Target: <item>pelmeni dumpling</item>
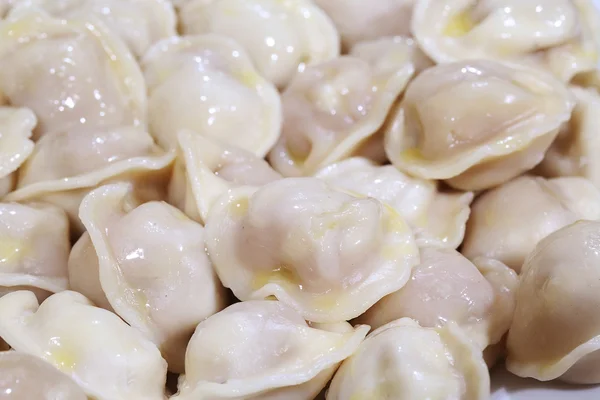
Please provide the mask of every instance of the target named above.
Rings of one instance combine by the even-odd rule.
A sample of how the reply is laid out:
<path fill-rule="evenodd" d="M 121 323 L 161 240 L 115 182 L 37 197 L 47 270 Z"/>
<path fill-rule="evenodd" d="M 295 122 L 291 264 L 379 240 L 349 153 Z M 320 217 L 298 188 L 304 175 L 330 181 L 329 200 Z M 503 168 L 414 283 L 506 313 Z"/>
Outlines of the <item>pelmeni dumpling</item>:
<path fill-rule="evenodd" d="M 498 343 L 509 328 L 514 310 L 514 298 L 518 280 L 517 274 L 505 265 L 497 261 L 488 259 L 478 259 L 472 263 L 455 250 L 425 247 L 420 249 L 421 263 L 413 269 L 411 278 L 403 288 L 383 298 L 356 320 L 375 328 L 404 317 L 415 319 L 422 327 L 432 327 L 441 326 L 451 321 L 456 322 L 481 349 L 491 344 Z"/>
<path fill-rule="evenodd" d="M 184 357 L 187 343 L 198 323 L 227 306 L 227 294 L 216 276 L 205 250 L 204 228 L 186 217 L 181 211 L 163 202 L 151 202 L 136 206 L 131 185 L 115 184 L 102 187 L 91 192 L 82 202 L 79 215 L 89 234 L 82 237 L 83 244 L 75 247 L 69 259 L 69 272 L 72 288 L 86 295 L 86 287 L 98 288 L 90 293 L 95 297 L 101 291 L 106 299 L 98 305 L 110 304 L 112 309 L 127 322 L 147 335 L 159 346 L 172 371 L 183 372 Z"/>
<path fill-rule="evenodd" d="M 35 7 L 43 10 L 55 17 L 66 18 L 86 17 L 92 15 L 103 21 L 108 27 L 120 36 L 134 54 L 139 57 L 153 44 L 161 39 L 176 35 L 176 16 L 172 5 L 169 0 L 17 0 L 12 12 L 25 12 L 24 8 Z"/>
<path fill-rule="evenodd" d="M 83 197 L 92 189 L 102 184 L 113 181 L 128 181 L 134 184 L 136 190 L 143 200 L 161 199 L 166 197 L 167 183 L 174 158 L 174 153 L 165 153 L 155 145 L 151 137 L 145 132 L 133 127 L 120 128 L 91 131 L 86 130 L 56 131 L 46 135 L 37 142 L 33 153 L 21 168 L 16 191 L 10 193 L 5 197 L 5 201 L 20 201 L 41 200 L 57 205 L 66 210 L 71 220 L 76 236 L 84 230 L 78 217 L 79 205 Z"/>
<path fill-rule="evenodd" d="M 414 9 L 412 24 L 412 32 L 424 51 L 434 60 L 441 63 L 469 59 L 492 59 L 500 61 L 514 61 L 547 68 L 563 81 L 568 81 L 578 73 L 596 68 L 598 60 L 598 47 L 600 43 L 600 20 L 592 0 L 540 0 L 532 1 L 504 0 L 417 0 Z"/>
<path fill-rule="evenodd" d="M 283 177 L 273 170 L 265 160 L 251 153 L 233 145 L 229 145 L 214 138 L 203 136 L 191 131 L 184 130 L 179 132 L 179 154 L 177 158 L 169 188 L 169 202 L 182 210 L 191 218 L 205 224 L 210 208 L 218 198 L 230 189 L 241 186 L 260 186 Z"/>
<path fill-rule="evenodd" d="M 427 399 L 462 400 L 489 400 L 490 380 L 488 371 L 480 350 L 471 343 L 463 331 L 451 322 L 440 328 L 423 328 L 415 321 L 408 318 L 403 318 L 383 326 L 369 334 L 356 352 L 343 362 L 334 377 L 327 394 L 327 400 L 376 400 L 385 399 L 404 400 Z"/>
<path fill-rule="evenodd" d="M 597 311 L 600 306 L 600 222 L 580 221 L 552 233 L 538 244 L 524 265 L 516 300 L 516 310 L 507 340 L 508 356 L 506 367 L 516 375 L 545 381 L 557 378 L 571 383 L 588 384 L 600 384 L 600 319 Z"/>
<path fill-rule="evenodd" d="M 416 0 L 374 0 L 367 2 L 363 0 L 312 0 L 330 16 L 340 34 L 343 48 L 348 51 L 358 42 L 393 36 L 409 36 L 413 4 Z"/>
<path fill-rule="evenodd" d="M 452 248 L 457 248 L 462 242 L 466 224 L 470 211 L 469 206 L 473 198 L 473 193 L 439 192 L 437 182 L 411 177 L 401 172 L 391 165 L 379 166 L 366 159 L 357 157 L 348 159 L 326 167 L 319 171 L 315 176 L 327 182 L 333 186 L 358 194 L 375 198 L 391 206 L 406 219 L 413 229 L 419 245 L 435 245 Z"/>
<path fill-rule="evenodd" d="M 232 39 L 216 35 L 172 37 L 159 42 L 148 51 L 142 61 L 150 95 L 149 100 L 150 132 L 163 148 L 173 149 L 177 147 L 177 133 L 183 129 L 189 129 L 203 135 L 211 136 L 240 147 L 262 157 L 266 154 L 278 138 L 281 125 L 281 102 L 276 88 L 257 73 L 246 51 Z"/>
<path fill-rule="evenodd" d="M 285 176 L 295 176 L 312 175 L 320 168 L 359 152 L 361 146 L 376 134 L 382 126 L 391 107 L 417 69 L 422 57 L 412 39 L 398 37 L 380 41 L 363 43 L 348 56 L 343 56 L 331 61 L 311 66 L 295 77 L 282 95 L 283 119 L 282 135 L 268 157 L 273 167 Z"/>
<path fill-rule="evenodd" d="M 180 380 L 178 395 L 172 398 L 181 400 L 194 399 L 288 399 L 311 400 L 323 389 L 334 373 L 339 363 L 354 353 L 368 332 L 369 327 L 361 325 L 353 328 L 346 322 L 311 326 L 293 309 L 278 301 L 261 300 L 237 303 L 199 324 L 190 342 L 186 355 L 186 376 Z"/>
<path fill-rule="evenodd" d="M 466 235 L 461 250 L 464 255 L 471 259 L 481 256 L 492 258 L 501 261 L 519 273 L 526 257 L 533 250 L 537 243 L 549 234 L 580 219 L 600 220 L 600 191 L 590 182 L 584 178 L 574 177 L 557 178 L 547 180 L 539 177 L 523 176 L 479 196 L 472 205 L 471 217 L 468 221 Z"/>
<path fill-rule="evenodd" d="M 317 322 L 338 322 L 357 317 L 383 297 L 403 287 L 409 279 L 412 267 L 419 263 L 419 253 L 410 228 L 395 210 L 373 198 L 358 198 L 332 188 L 317 178 L 286 178 L 267 184 L 258 189 L 245 187 L 232 190 L 218 200 L 210 212 L 206 226 L 208 251 L 221 280 L 240 300 L 261 299 L 273 296 L 297 310 L 306 320 Z"/>
<path fill-rule="evenodd" d="M 46 298 L 49 294 L 67 290 L 68 286 L 67 267 L 67 262 L 70 249 L 68 219 L 63 211 L 55 207 L 44 204 L 31 204 L 25 205 L 14 203 L 0 203 L 0 296 L 15 290 L 27 289 L 35 291 L 40 299 Z"/>
<path fill-rule="evenodd" d="M 87 400 L 87 397 L 81 388 L 68 376 L 60 371 L 50 364 L 37 357 L 28 354 L 15 351 L 2 351 L 0 355 L 0 400 Z"/>
<path fill-rule="evenodd" d="M 6 295 L 0 298 L 0 337 L 4 338 L 15 350 L 40 357 L 71 377 L 85 392 L 89 397 L 99 400 L 163 400 L 166 375 L 166 364 L 156 346 L 135 329 L 129 326 L 113 313 L 93 306 L 91 302 L 78 292 L 66 291 L 53 295 L 39 305 L 35 295 L 28 291 L 18 291 Z"/>
<path fill-rule="evenodd" d="M 546 153 L 544 159 L 536 170 L 543 175 L 549 177 L 564 176 L 582 176 L 587 178 L 600 189 L 600 159 L 596 156 L 600 150 L 600 115 L 598 111 L 600 107 L 600 95 L 596 90 L 572 86 L 570 89 L 576 100 L 576 104 L 569 122 L 564 125 L 557 137 Z"/>
<path fill-rule="evenodd" d="M 15 182 L 15 172 L 31 154 L 34 148 L 34 142 L 30 140 L 33 130 L 37 123 L 37 119 L 34 113 L 30 109 L 24 108 L 0 107 L 0 183 L 0 196 L 3 196 L 12 190 Z"/>
<path fill-rule="evenodd" d="M 38 126 L 34 133 L 36 139 L 49 132 L 109 128 L 125 125 L 145 126 L 146 102 L 146 91 L 143 77 L 137 64 L 125 44 L 100 22 L 91 16 L 85 19 L 71 19 L 67 21 L 53 18 L 43 12 L 18 12 L 0 26 L 0 90 L 12 106 L 31 108 L 38 118 Z"/>
<path fill-rule="evenodd" d="M 409 84 L 403 99 L 395 111 L 386 133 L 386 151 L 392 163 L 402 171 L 423 179 L 444 179 L 453 187 L 465 190 L 480 190 L 496 186 L 509 180 L 532 168 L 542 160 L 545 152 L 558 133 L 561 124 L 569 120 L 574 102 L 566 87 L 550 76 L 539 71 L 482 60 L 475 60 L 435 66 L 425 71 Z"/>
<path fill-rule="evenodd" d="M 330 60 L 338 56 L 340 52 L 340 39 L 335 27 L 327 15 L 310 0 L 294 0 L 290 1 L 272 0 L 193 0 L 184 5 L 179 11 L 183 33 L 192 34 L 216 33 L 233 38 L 246 49 L 260 75 L 280 87 L 285 87 L 297 71 L 302 71 L 306 66 Z"/>

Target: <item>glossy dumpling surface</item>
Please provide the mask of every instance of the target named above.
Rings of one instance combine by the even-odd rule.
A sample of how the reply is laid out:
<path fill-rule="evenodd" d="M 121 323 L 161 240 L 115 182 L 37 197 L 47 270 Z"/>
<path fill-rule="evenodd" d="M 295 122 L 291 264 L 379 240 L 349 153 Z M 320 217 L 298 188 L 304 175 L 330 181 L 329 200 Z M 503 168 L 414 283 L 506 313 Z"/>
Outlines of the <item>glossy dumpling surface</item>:
<path fill-rule="evenodd" d="M 351 49 L 358 42 L 393 36 L 411 36 L 410 25 L 414 0 L 374 0 L 367 2 L 360 0 L 315 0 L 313 1 L 330 16 L 338 30 L 341 37 L 343 47 L 347 50 Z"/>
<path fill-rule="evenodd" d="M 301 71 L 308 65 L 323 62 L 337 57 L 340 51 L 339 36 L 332 22 L 322 10 L 314 5 L 312 0 L 281 1 L 277 0 L 196 0 L 188 2 L 180 11 L 183 33 L 190 34 L 216 33 L 233 38 L 247 50 L 257 68 L 259 74 L 279 87 L 285 87 L 297 71 Z"/>
<path fill-rule="evenodd" d="M 152 338 L 162 351 L 171 371 L 182 372 L 186 345 L 197 324 L 226 306 L 227 296 L 212 267 L 205 250 L 204 228 L 184 215 L 177 209 L 163 202 L 150 202 L 137 206 L 133 196 L 132 187 L 124 184 L 104 186 L 91 192 L 83 201 L 80 210 L 80 216 L 90 235 L 79 239 L 85 243 L 76 247 L 69 260 L 69 274 L 73 288 L 85 294 L 89 287 L 100 289 L 112 309 L 127 322 Z M 95 296 L 99 291 L 92 290 L 90 295 Z M 88 247 L 93 246 L 95 252 Z"/>
<path fill-rule="evenodd" d="M 7 292 L 24 288 L 33 289 L 44 298 L 50 293 L 59 292 L 68 288 L 67 261 L 70 249 L 68 219 L 63 211 L 55 207 L 44 204 L 34 204 L 24 205 L 16 203 L 0 203 L 0 289 L 1 295 Z"/>
<path fill-rule="evenodd" d="M 84 19 L 76 18 L 66 21 L 52 18 L 45 13 L 33 12 L 17 12 L 0 27 L 0 90 L 12 106 L 31 108 L 38 118 L 38 125 L 34 133 L 37 138 L 49 132 L 106 128 L 124 125 L 145 125 L 146 97 L 144 81 L 140 70 L 133 57 L 121 40 L 102 23 L 91 16 Z"/>
<path fill-rule="evenodd" d="M 91 302 L 79 293 L 67 291 L 52 295 L 40 305 L 32 292 L 19 291 L 0 297 L 0 336 L 16 350 L 40 357 L 71 377 L 90 397 L 100 400 L 131 399 L 147 400 L 156 399 L 165 399 L 163 394 L 166 375 L 166 364 L 155 345 L 113 313 L 93 306 Z"/>
<path fill-rule="evenodd" d="M 31 138 L 33 130 L 37 123 L 37 119 L 35 115 L 31 110 L 26 108 L 0 107 L 0 180 L 5 183 L 0 186 L 6 186 L 6 189 L 0 187 L 0 197 L 12 189 L 16 176 L 15 172 L 21 166 L 34 150 L 34 144 Z"/>
<path fill-rule="evenodd" d="M 364 399 L 382 399 L 391 398 L 399 400 L 430 399 L 484 400 L 489 398 L 489 375 L 480 350 L 472 345 L 462 330 L 451 323 L 442 328 L 423 328 L 413 320 L 404 318 L 383 326 L 371 333 L 354 354 L 342 363 L 333 380 L 327 394 L 327 400 Z"/>
<path fill-rule="evenodd" d="M 327 182 L 333 186 L 341 188 L 350 192 L 375 198 L 391 206 L 406 219 L 413 229 L 419 245 L 436 245 L 452 248 L 457 248 L 463 239 L 466 224 L 470 211 L 469 206 L 473 198 L 473 193 L 445 192 L 439 191 L 437 183 L 433 181 L 411 177 L 403 173 L 391 165 L 379 166 L 363 158 L 356 157 L 344 160 L 326 167 L 319 171 L 315 176 Z"/>
<path fill-rule="evenodd" d="M 599 351 L 600 319 L 596 311 L 600 303 L 600 222 L 580 221 L 555 232 L 539 243 L 528 258 L 523 268 L 513 323 L 510 329 L 507 344 L 508 354 L 507 367 L 513 374 L 545 381 L 558 378 L 572 383 L 593 384 L 600 383 L 600 362 Z"/>
<path fill-rule="evenodd" d="M 368 332 L 368 326 L 357 326 L 353 328 L 346 322 L 312 327 L 293 309 L 277 301 L 264 300 L 238 303 L 211 317 L 199 324 L 190 342 L 186 355 L 186 376 L 180 380 L 179 393 L 173 398 L 183 400 L 200 398 L 221 399 L 313 399 L 325 386 L 341 361 L 354 353 Z"/>
<path fill-rule="evenodd" d="M 337 322 L 357 317 L 382 297 L 401 288 L 409 279 L 411 268 L 419 262 L 419 253 L 410 228 L 394 209 L 372 198 L 359 198 L 334 189 L 316 178 L 286 178 L 264 185 L 259 189 L 245 188 L 235 189 L 222 197 L 210 212 L 207 224 L 207 248 L 221 281 L 241 300 L 262 299 L 273 296 L 296 309 L 308 320 L 316 322 Z"/>
<path fill-rule="evenodd" d="M 80 400 L 86 400 L 87 396 L 70 377 L 60 371 L 50 364 L 37 357 L 28 354 L 15 351 L 2 351 L 0 355 L 0 400 L 7 400 Z"/>
<path fill-rule="evenodd" d="M 174 9 L 169 0 L 37 0 L 16 0 L 16 6 L 12 12 L 25 12 L 19 8 L 32 7 L 39 8 L 58 18 L 69 18 L 93 15 L 102 21 L 112 30 L 120 36 L 134 54 L 139 57 L 154 43 L 161 39 L 176 35 L 176 21 Z"/>
<path fill-rule="evenodd" d="M 591 0 L 539 0 L 522 2 L 517 0 L 418 0 L 415 5 L 412 23 L 412 31 L 426 53 L 438 62 L 450 62 L 466 59 L 493 59 L 503 61 L 516 61 L 548 69 L 563 81 L 569 81 L 575 74 L 596 68 L 598 60 L 599 30 L 600 19 Z"/>
<path fill-rule="evenodd" d="M 402 289 L 385 297 L 356 320 L 375 328 L 404 317 L 412 318 L 424 327 L 440 327 L 451 321 L 459 325 L 474 342 L 482 349 L 491 344 L 497 343 L 508 330 L 514 310 L 514 298 L 518 280 L 516 273 L 501 263 L 493 260 L 479 259 L 472 263 L 454 249 L 420 248 L 421 263 L 414 268 L 410 280 Z"/>
<path fill-rule="evenodd" d="M 173 37 L 162 41 L 151 48 L 142 61 L 149 93 L 150 132 L 161 146 L 171 149 L 177 147 L 177 133 L 183 129 L 189 129 L 203 135 L 211 136 L 250 151 L 261 157 L 265 155 L 279 136 L 281 121 L 281 107 L 279 95 L 275 87 L 259 75 L 246 51 L 237 42 L 223 36 L 213 35 Z"/>
<path fill-rule="evenodd" d="M 274 168 L 285 176 L 295 176 L 312 175 L 320 168 L 359 152 L 361 147 L 380 130 L 391 107 L 417 69 L 421 59 L 420 51 L 411 39 L 398 37 L 379 41 L 363 43 L 349 55 L 308 67 L 303 73 L 296 75 L 282 95 L 283 113 L 283 124 L 281 137 L 270 153 L 269 159 Z"/>
<path fill-rule="evenodd" d="M 580 219 L 600 220 L 600 192 L 587 179 L 576 177 L 566 177 L 547 180 L 539 177 L 523 176 L 483 194 L 477 198 L 472 207 L 472 213 L 467 225 L 467 230 L 461 252 L 467 257 L 473 259 L 479 256 L 489 257 L 501 261 L 519 273 L 526 257 L 534 248 L 538 242 L 551 233 Z M 525 215 L 528 223 L 522 221 Z"/>
<path fill-rule="evenodd" d="M 466 190 L 477 190 L 489 188 L 505 182 L 532 168 L 542 160 L 544 153 L 558 133 L 561 124 L 569 120 L 574 102 L 568 90 L 558 81 L 541 71 L 484 60 L 473 60 L 435 66 L 423 72 L 409 84 L 403 99 L 395 111 L 386 133 L 386 151 L 393 164 L 401 170 L 418 177 L 428 179 L 445 179 L 451 186 Z"/>

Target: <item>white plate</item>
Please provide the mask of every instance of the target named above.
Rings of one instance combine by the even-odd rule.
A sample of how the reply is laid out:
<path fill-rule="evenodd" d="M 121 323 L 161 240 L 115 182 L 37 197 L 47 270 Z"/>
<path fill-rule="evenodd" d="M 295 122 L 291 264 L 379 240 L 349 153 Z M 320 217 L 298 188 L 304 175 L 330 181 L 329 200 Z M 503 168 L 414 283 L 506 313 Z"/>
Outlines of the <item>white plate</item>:
<path fill-rule="evenodd" d="M 600 400 L 600 385 L 592 386 L 569 385 L 556 382 L 541 382 L 531 379 L 525 379 L 514 376 L 505 370 L 503 366 L 499 366 L 493 370 L 491 374 L 492 382 L 492 400 Z M 593 0 L 597 8 L 600 10 L 600 0 Z"/>

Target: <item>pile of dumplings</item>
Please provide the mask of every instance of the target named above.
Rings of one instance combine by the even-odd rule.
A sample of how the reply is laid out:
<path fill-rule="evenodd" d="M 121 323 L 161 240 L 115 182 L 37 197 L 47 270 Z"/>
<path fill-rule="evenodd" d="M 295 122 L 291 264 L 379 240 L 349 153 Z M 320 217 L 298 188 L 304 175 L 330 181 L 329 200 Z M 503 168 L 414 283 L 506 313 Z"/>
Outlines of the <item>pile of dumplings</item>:
<path fill-rule="evenodd" d="M 600 385 L 600 15 L 589 0 L 0 0 L 0 369 L 0 398 L 10 400 L 387 400 L 489 400 L 491 368 L 500 363 L 517 376 Z"/>

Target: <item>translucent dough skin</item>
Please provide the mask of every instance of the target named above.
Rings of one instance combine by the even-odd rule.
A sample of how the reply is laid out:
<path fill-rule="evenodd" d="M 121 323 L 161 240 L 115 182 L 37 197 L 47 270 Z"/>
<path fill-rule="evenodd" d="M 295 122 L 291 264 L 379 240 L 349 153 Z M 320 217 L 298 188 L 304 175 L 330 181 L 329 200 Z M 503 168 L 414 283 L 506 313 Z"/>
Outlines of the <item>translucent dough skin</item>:
<path fill-rule="evenodd" d="M 599 33 L 600 19 L 592 0 L 540 0 L 523 2 L 516 0 L 420 0 L 415 3 L 411 30 L 424 51 L 438 63 L 445 63 L 468 59 L 489 59 L 522 63 L 538 68 L 549 70 L 563 82 L 569 82 L 576 74 L 593 70 L 597 67 L 600 38 Z"/>
<path fill-rule="evenodd" d="M 277 0 L 195 0 L 188 3 L 179 10 L 183 34 L 195 34 L 214 33 L 230 37 L 242 45 L 248 52 L 260 75 L 280 88 L 284 88 L 297 72 L 301 72 L 309 65 L 327 61 L 339 56 L 340 50 L 339 36 L 333 24 L 326 14 L 310 0 L 281 1 Z"/>
<path fill-rule="evenodd" d="M 529 256 L 523 268 L 520 287 L 517 292 L 517 304 L 513 322 L 509 332 L 507 344 L 508 353 L 507 367 L 513 374 L 545 381 L 559 378 L 572 383 L 589 384 L 600 383 L 600 362 L 598 354 L 600 349 L 600 318 L 597 311 L 600 306 L 600 222 L 579 221 L 553 233 L 539 243 Z"/>
<path fill-rule="evenodd" d="M 344 361 L 334 377 L 327 394 L 327 400 L 364 400 L 385 399 L 404 400 L 427 399 L 460 400 L 489 400 L 489 374 L 481 353 L 469 340 L 462 330 L 452 323 L 440 328 L 421 328 L 417 322 L 408 318 L 404 318 L 385 325 L 370 333 L 354 354 Z"/>
<path fill-rule="evenodd" d="M 419 261 L 419 252 L 410 229 L 402 217 L 392 208 L 372 198 L 359 198 L 334 189 L 316 178 L 287 178 L 272 182 L 258 189 L 245 188 L 235 189 L 222 196 L 211 212 L 206 225 L 208 252 L 221 281 L 241 300 L 262 299 L 272 296 L 296 309 L 305 319 L 315 322 L 338 322 L 357 317 L 384 296 L 397 290 L 406 284 L 411 270 Z"/>
<path fill-rule="evenodd" d="M 0 400 L 87 400 L 87 396 L 77 385 L 73 380 L 50 364 L 38 358 L 25 353 L 13 351 L 2 351 L 0 355 Z"/>
<path fill-rule="evenodd" d="M 589 181 L 584 178 L 574 177 L 557 178 L 548 180 L 538 177 L 522 176 L 483 194 L 474 201 L 461 252 L 470 259 L 482 256 L 499 260 L 519 273 L 527 256 L 543 238 L 555 231 L 580 219 L 600 220 L 600 191 Z M 527 224 L 523 223 L 523 216 L 527 216 Z"/>
<path fill-rule="evenodd" d="M 210 399 L 250 400 L 311 400 L 325 387 L 341 361 L 354 353 L 370 329 L 361 325 L 354 328 L 345 322 L 330 324 L 308 324 L 296 311 L 278 301 L 262 300 L 237 303 L 216 314 L 199 324 L 188 346 L 186 357 L 186 375 L 180 379 L 179 392 L 173 399 L 182 400 Z"/>
<path fill-rule="evenodd" d="M 542 160 L 544 153 L 558 133 L 561 124 L 569 120 L 574 104 L 573 98 L 564 85 L 551 76 L 540 71 L 518 66 L 483 60 L 473 60 L 434 66 L 424 71 L 409 84 L 403 99 L 392 115 L 385 133 L 385 149 L 392 163 L 402 171 L 424 179 L 443 179 L 452 187 L 464 190 L 480 190 L 490 188 L 510 180 L 532 168 Z"/>

